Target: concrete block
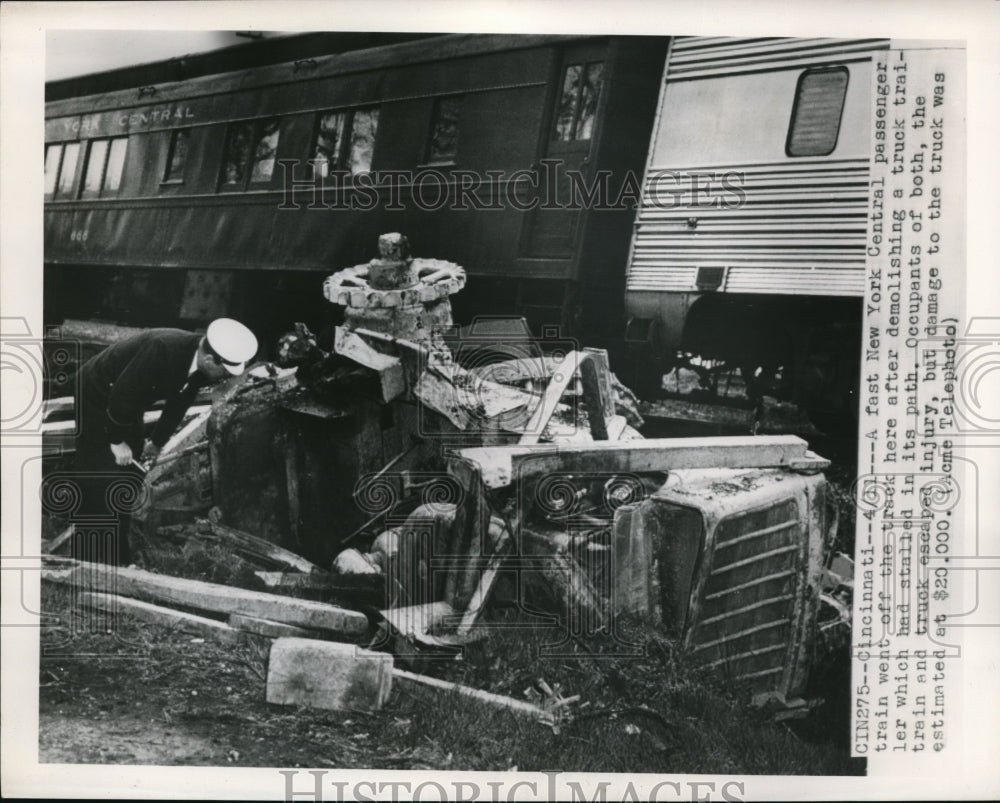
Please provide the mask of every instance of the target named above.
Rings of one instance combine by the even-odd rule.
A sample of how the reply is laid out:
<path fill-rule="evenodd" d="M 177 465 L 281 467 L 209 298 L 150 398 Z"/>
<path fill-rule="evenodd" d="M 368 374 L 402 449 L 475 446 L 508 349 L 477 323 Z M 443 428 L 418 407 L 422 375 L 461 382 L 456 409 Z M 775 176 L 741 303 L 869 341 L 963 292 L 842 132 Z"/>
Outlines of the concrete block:
<path fill-rule="evenodd" d="M 266 689 L 266 702 L 287 705 L 302 705 L 331 710 L 380 710 L 390 696 L 393 672 L 393 659 L 391 655 L 368 651 L 352 645 L 298 638 L 277 638 L 271 647 Z"/>

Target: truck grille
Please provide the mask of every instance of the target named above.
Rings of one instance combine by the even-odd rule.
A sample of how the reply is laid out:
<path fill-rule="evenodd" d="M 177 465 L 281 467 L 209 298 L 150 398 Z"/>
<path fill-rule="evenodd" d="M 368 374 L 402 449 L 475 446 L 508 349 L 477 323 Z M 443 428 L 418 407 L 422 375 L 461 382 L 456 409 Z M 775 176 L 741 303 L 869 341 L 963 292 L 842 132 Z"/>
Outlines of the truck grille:
<path fill-rule="evenodd" d="M 706 579 L 686 639 L 687 646 L 700 663 L 719 669 L 733 679 L 749 681 L 756 688 L 773 688 L 779 683 L 797 639 L 800 584 L 806 556 L 798 507 L 794 500 L 785 500 L 778 504 L 725 518 L 717 526 Z"/>

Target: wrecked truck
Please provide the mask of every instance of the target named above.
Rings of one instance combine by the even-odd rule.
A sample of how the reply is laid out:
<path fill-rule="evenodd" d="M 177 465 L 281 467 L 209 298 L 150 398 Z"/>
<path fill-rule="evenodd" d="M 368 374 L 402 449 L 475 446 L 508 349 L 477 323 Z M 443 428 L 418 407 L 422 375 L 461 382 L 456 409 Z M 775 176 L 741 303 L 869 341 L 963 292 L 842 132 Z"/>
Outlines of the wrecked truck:
<path fill-rule="evenodd" d="M 822 471 L 830 465 L 797 436 L 643 439 L 633 396 L 615 380 L 604 351 L 580 347 L 527 351 L 502 340 L 464 364 L 457 358 L 448 297 L 464 285 L 464 270 L 450 262 L 411 258 L 405 238 L 395 234 L 380 237 L 380 257 L 330 276 L 323 292 L 347 311 L 328 351 L 301 325 L 280 345 L 285 367 L 256 368 L 163 450 L 198 455 L 198 470 L 169 470 L 158 476 L 170 495 L 154 495 L 153 512 L 210 505 L 214 520 L 267 539 L 335 573 L 380 576 L 385 599 L 376 616 L 381 647 L 455 650 L 498 625 L 489 612 L 498 587 L 515 600 L 525 623 L 558 621 L 563 636 L 551 645 L 553 655 L 566 654 L 574 639 L 599 632 L 616 637 L 621 617 L 633 617 L 672 635 L 697 662 L 784 706 L 796 706 L 818 648 L 846 642 L 850 626 L 850 577 L 829 570 L 837 515 Z M 621 638 L 620 655 L 634 654 L 643 646 Z M 185 489 L 177 476 L 194 477 Z"/>
<path fill-rule="evenodd" d="M 391 548 L 378 561 L 403 598 L 383 613 L 390 626 L 411 641 L 435 646 L 460 644 L 476 635 L 494 589 L 506 579 L 508 588 L 522 589 L 522 613 L 540 616 L 539 599 L 559 610 L 561 639 L 552 644 L 550 655 L 571 655 L 574 640 L 602 631 L 618 640 L 617 656 L 635 655 L 643 647 L 618 636 L 618 620 L 628 615 L 669 633 L 696 662 L 748 687 L 755 693 L 790 702 L 803 694 L 816 647 L 830 542 L 837 523 L 822 470 L 827 464 L 795 436 L 671 439 L 458 449 L 449 456 L 448 471 L 464 491 L 458 504 L 424 504 L 391 531 Z M 826 610 L 824 628 L 829 630 L 832 611 Z M 837 612 L 838 627 L 848 627 Z"/>

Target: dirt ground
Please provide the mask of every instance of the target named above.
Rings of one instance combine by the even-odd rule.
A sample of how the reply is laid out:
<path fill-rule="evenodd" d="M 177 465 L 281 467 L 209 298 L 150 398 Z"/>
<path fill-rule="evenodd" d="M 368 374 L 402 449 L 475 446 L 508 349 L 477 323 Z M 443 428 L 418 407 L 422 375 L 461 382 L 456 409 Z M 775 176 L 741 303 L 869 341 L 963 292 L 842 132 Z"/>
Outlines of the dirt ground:
<path fill-rule="evenodd" d="M 369 743 L 374 723 L 381 732 L 408 728 L 408 721 L 397 716 L 354 712 L 329 712 L 268 705 L 264 700 L 268 640 L 251 636 L 235 650 L 172 628 L 139 622 L 123 615 L 110 633 L 94 631 L 86 617 L 80 617 L 66 588 L 45 586 L 44 609 L 60 616 L 60 625 L 43 629 L 40 679 L 39 760 L 44 763 L 153 764 L 157 765 L 331 767 L 390 767 L 403 758 L 383 741 Z M 411 750 L 406 755 L 409 767 L 419 764 L 418 752 Z"/>

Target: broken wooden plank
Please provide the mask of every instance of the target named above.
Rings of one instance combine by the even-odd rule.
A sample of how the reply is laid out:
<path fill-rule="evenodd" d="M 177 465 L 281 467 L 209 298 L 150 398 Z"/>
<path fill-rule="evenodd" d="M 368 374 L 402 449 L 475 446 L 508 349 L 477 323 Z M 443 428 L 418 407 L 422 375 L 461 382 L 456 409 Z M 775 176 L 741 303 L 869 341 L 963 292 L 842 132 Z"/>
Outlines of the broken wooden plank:
<path fill-rule="evenodd" d="M 502 710 L 550 725 L 555 724 L 555 718 L 552 713 L 531 703 L 423 675 L 413 673 L 398 669 L 392 669 L 392 680 L 395 685 L 417 695 L 434 698 L 441 694 L 455 694 L 478 703 L 490 709 Z"/>
<path fill-rule="evenodd" d="M 779 467 L 824 469 L 830 462 L 807 451 L 807 442 L 793 435 L 774 436 L 738 436 L 703 438 L 674 438 L 639 440 L 620 442 L 610 441 L 574 444 L 523 444 L 462 449 L 454 451 L 452 460 L 459 465 L 463 462 L 475 464 L 487 488 L 505 487 L 518 480 L 554 472 L 644 472 L 702 468 L 754 468 Z"/>
<path fill-rule="evenodd" d="M 89 606 L 91 610 L 97 609 L 109 612 L 122 611 L 138 619 L 156 624 L 176 627 L 186 632 L 202 636 L 209 636 L 225 644 L 233 645 L 239 642 L 241 637 L 240 631 L 221 621 L 157 605 L 120 595 L 88 592 L 84 592 L 79 598 L 81 604 Z"/>
<path fill-rule="evenodd" d="M 254 557 L 261 558 L 293 569 L 299 572 L 310 573 L 323 571 L 320 567 L 304 558 L 267 540 L 224 525 L 206 521 L 198 523 L 200 527 L 207 526 L 211 533 L 228 542 Z"/>
<path fill-rule="evenodd" d="M 254 573 L 267 588 L 295 591 L 318 591 L 336 593 L 370 592 L 384 589 L 385 577 L 382 573 L 358 575 L 334 575 L 326 572 L 300 573 L 273 571 L 255 571 Z"/>
<path fill-rule="evenodd" d="M 313 638 L 323 638 L 324 634 L 319 631 L 262 618 L 237 613 L 229 614 L 228 623 L 230 627 L 253 634 L 271 638 L 288 637 Z"/>
<path fill-rule="evenodd" d="M 576 375 L 577 370 L 583 361 L 589 359 L 589 355 L 579 351 L 573 351 L 568 353 L 553 375 L 545 390 L 541 400 L 524 428 L 523 433 L 519 443 L 523 445 L 532 445 L 537 444 L 544 431 L 546 425 L 556 409 L 563 395 Z"/>
<path fill-rule="evenodd" d="M 52 566 L 54 567 L 43 566 L 41 570 L 41 576 L 42 580 L 64 584 L 69 584 L 72 578 L 76 568 L 72 566 Z"/>
<path fill-rule="evenodd" d="M 312 574 L 266 571 L 258 571 L 253 573 L 259 578 L 266 588 L 282 594 L 289 593 L 323 599 L 344 600 L 348 605 L 381 607 L 388 604 L 386 585 L 386 576 L 380 573 L 363 575 L 333 575 L 325 572 Z"/>
<path fill-rule="evenodd" d="M 89 564 L 80 564 L 65 582 L 83 588 L 112 589 L 123 596 L 148 597 L 193 608 L 227 614 L 238 613 L 317 629 L 328 630 L 344 636 L 360 636 L 368 630 L 368 621 L 366 616 L 358 612 L 319 602 L 248 590 L 240 588 L 157 574 L 138 569 Z"/>
<path fill-rule="evenodd" d="M 267 571 L 255 571 L 254 573 L 267 588 L 277 588 L 289 590 L 326 590 L 328 581 L 327 577 L 317 574 L 297 572 Z"/>
<path fill-rule="evenodd" d="M 603 415 L 605 421 L 615 414 L 615 406 L 612 380 L 609 365 L 608 352 L 604 349 L 586 347 L 583 351 L 591 357 L 590 361 L 596 376 L 600 393 Z"/>
<path fill-rule="evenodd" d="M 43 554 L 41 561 L 43 568 L 75 568 L 80 566 L 80 561 L 73 558 L 46 554 Z"/>
<path fill-rule="evenodd" d="M 269 704 L 302 705 L 331 710 L 380 710 L 389 698 L 393 676 L 393 659 L 391 655 L 369 651 L 347 644 L 298 638 L 277 638 L 271 647 L 266 687 L 266 699 Z"/>
<path fill-rule="evenodd" d="M 580 368 L 581 381 L 590 431 L 595 441 L 604 441 L 609 440 L 606 409 L 610 396 L 610 380 L 607 373 L 607 353 L 596 349 L 589 349 L 587 353 L 588 359 L 581 361 Z M 603 375 L 601 371 L 601 358 L 603 354 Z"/>

